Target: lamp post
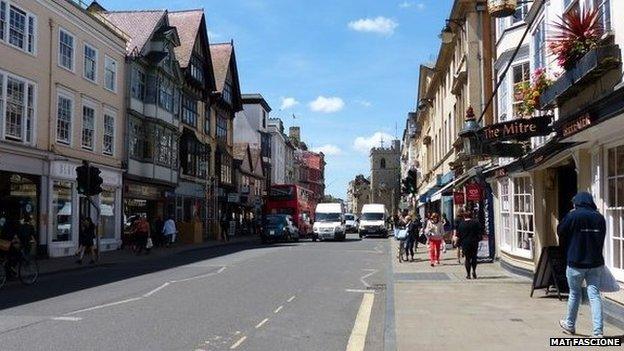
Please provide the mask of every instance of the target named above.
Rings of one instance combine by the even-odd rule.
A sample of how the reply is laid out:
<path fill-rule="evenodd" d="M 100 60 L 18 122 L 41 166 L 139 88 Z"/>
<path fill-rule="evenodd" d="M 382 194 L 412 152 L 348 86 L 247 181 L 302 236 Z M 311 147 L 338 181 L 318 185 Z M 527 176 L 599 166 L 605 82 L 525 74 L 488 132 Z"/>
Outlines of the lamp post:
<path fill-rule="evenodd" d="M 464 152 L 469 156 L 475 156 L 480 154 L 482 150 L 480 149 L 481 144 L 479 138 L 478 132 L 480 128 L 475 116 L 472 106 L 467 109 L 463 130 L 457 134 L 463 139 L 464 147 Z"/>

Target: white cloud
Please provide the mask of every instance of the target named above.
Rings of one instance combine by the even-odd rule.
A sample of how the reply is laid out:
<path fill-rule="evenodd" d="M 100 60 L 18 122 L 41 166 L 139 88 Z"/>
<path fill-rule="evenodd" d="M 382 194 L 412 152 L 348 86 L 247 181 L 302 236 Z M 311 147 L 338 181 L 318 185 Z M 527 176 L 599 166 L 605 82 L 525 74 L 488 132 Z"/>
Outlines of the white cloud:
<path fill-rule="evenodd" d="M 309 103 L 310 109 L 315 112 L 328 113 L 332 113 L 337 112 L 343 109 L 345 104 L 341 98 L 337 97 L 330 97 L 319 96 L 317 99 Z"/>
<path fill-rule="evenodd" d="M 405 0 L 407 1 L 404 1 L 399 4 L 399 8 L 406 9 L 411 8 L 415 8 L 419 10 L 423 10 L 425 9 L 425 5 L 423 2 L 419 2 L 409 1 Z"/>
<path fill-rule="evenodd" d="M 392 135 L 384 132 L 377 132 L 372 135 L 367 137 L 358 137 L 354 140 L 353 147 L 356 150 L 362 153 L 367 154 L 369 153 L 371 148 L 381 146 L 381 142 L 383 141 L 386 147 L 391 145 L 391 141 L 395 139 Z"/>
<path fill-rule="evenodd" d="M 221 35 L 215 32 L 208 30 L 209 41 L 210 39 L 211 41 L 216 39 L 220 37 Z"/>
<path fill-rule="evenodd" d="M 321 152 L 327 156 L 333 156 L 342 154 L 342 150 L 337 146 L 332 144 L 327 144 L 318 147 L 314 147 L 311 151 L 317 152 Z"/>
<path fill-rule="evenodd" d="M 363 32 L 374 33 L 384 35 L 392 35 L 398 24 L 397 22 L 391 19 L 381 16 L 374 18 L 366 18 L 353 21 L 349 22 L 348 25 L 349 28 L 356 31 Z"/>
<path fill-rule="evenodd" d="M 372 107 L 373 103 L 367 100 L 359 99 L 355 101 L 362 106 L 367 108 Z"/>
<path fill-rule="evenodd" d="M 293 107 L 299 104 L 299 101 L 292 97 L 282 97 L 281 100 L 281 105 L 280 110 L 285 110 Z"/>

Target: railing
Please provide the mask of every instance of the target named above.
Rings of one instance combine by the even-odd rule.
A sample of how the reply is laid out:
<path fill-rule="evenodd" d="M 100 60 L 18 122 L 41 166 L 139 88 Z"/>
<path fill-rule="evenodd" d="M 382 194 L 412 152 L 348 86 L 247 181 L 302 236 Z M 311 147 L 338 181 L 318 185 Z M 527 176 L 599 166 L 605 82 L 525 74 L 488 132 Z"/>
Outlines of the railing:
<path fill-rule="evenodd" d="M 95 19 L 107 27 L 115 33 L 126 41 L 130 41 L 130 36 L 99 13 L 92 11 L 87 10 L 90 4 L 82 0 L 66 0 L 73 4 L 86 12 Z"/>

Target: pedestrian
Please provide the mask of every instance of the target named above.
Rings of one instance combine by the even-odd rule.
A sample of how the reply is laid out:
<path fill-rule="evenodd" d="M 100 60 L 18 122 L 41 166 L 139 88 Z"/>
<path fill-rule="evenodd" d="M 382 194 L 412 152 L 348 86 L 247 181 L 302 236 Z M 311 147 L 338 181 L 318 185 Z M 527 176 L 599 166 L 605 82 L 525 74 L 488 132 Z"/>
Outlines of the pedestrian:
<path fill-rule="evenodd" d="M 414 216 L 415 230 L 415 235 L 414 248 L 414 252 L 417 253 L 418 251 L 418 246 L 419 242 L 418 239 L 421 234 L 423 231 L 423 222 L 419 214 L 417 212 Z"/>
<path fill-rule="evenodd" d="M 471 269 L 472 271 L 472 279 L 477 279 L 476 269 L 478 261 L 477 260 L 478 247 L 483 234 L 483 229 L 480 223 L 477 219 L 474 219 L 471 212 L 464 212 L 461 217 L 464 219 L 457 224 L 458 240 L 458 245 L 464 253 L 465 259 L 466 279 L 471 279 Z"/>
<path fill-rule="evenodd" d="M 95 226 L 90 217 L 86 216 L 81 219 L 79 226 L 79 248 L 77 254 L 79 257 L 76 263 L 78 264 L 82 264 L 85 253 L 89 252 L 90 258 L 89 264 L 95 264 L 95 250 L 94 246 L 95 232 Z"/>
<path fill-rule="evenodd" d="M 177 230 L 175 222 L 173 218 L 174 217 L 170 215 L 167 220 L 163 223 L 162 233 L 165 239 L 165 245 L 166 247 L 170 247 L 175 241 L 176 240 Z"/>
<path fill-rule="evenodd" d="M 221 217 L 220 223 L 220 227 L 222 236 L 224 242 L 228 242 L 229 240 L 229 236 L 228 232 L 229 228 L 229 224 L 228 217 L 224 211 Z"/>
<path fill-rule="evenodd" d="M 559 322 L 565 333 L 574 334 L 579 305 L 581 301 L 582 285 L 585 281 L 592 315 L 593 329 L 593 337 L 603 337 L 603 325 L 602 302 L 599 287 L 601 282 L 604 263 L 603 251 L 606 229 L 606 222 L 604 216 L 598 212 L 591 194 L 587 192 L 579 192 L 573 199 L 574 209 L 565 216 L 558 226 L 557 231 L 560 245 L 567 257 L 567 264 L 566 275 L 569 287 L 569 295 L 567 307 L 567 316 Z"/>
<path fill-rule="evenodd" d="M 428 238 L 429 245 L 430 263 L 432 267 L 437 264 L 440 265 L 440 246 L 443 240 L 444 230 L 443 225 L 441 221 L 438 213 L 432 213 L 426 227 L 425 232 Z"/>
<path fill-rule="evenodd" d="M 413 217 L 409 215 L 406 218 L 407 222 L 406 227 L 407 233 L 405 253 L 406 251 L 406 262 L 409 258 L 413 263 L 414 259 L 414 247 L 416 243 L 420 228 L 420 222 L 416 216 Z M 408 257 L 411 256 L 411 259 Z"/>
<path fill-rule="evenodd" d="M 457 217 L 455 219 L 455 223 L 453 233 L 453 237 L 452 239 L 453 245 L 456 249 L 457 260 L 458 264 L 461 264 L 461 258 L 463 254 L 460 244 L 459 246 L 460 237 L 459 233 L 457 229 L 460 223 L 463 222 L 464 218 L 463 218 L 465 210 L 460 210 Z"/>
<path fill-rule="evenodd" d="M 444 231 L 443 241 L 442 244 L 442 253 L 446 253 L 447 250 L 446 245 L 446 240 L 447 240 L 452 228 L 451 229 L 451 224 L 447 217 L 446 213 L 444 213 L 443 212 L 441 222 L 442 220 Z"/>
<path fill-rule="evenodd" d="M 142 214 L 140 218 L 136 222 L 134 230 L 135 242 L 135 251 L 136 255 L 140 255 L 145 248 L 146 250 L 146 254 L 149 254 L 151 248 L 148 248 L 148 240 L 151 238 L 150 227 L 146 217 L 146 214 Z"/>

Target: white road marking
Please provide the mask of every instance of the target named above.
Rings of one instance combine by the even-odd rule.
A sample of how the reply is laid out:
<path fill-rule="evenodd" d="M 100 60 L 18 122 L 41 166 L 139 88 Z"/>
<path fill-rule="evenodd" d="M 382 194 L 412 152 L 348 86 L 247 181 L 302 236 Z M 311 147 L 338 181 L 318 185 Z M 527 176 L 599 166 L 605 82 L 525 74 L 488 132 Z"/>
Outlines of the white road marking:
<path fill-rule="evenodd" d="M 232 345 L 231 344 L 230 349 L 235 349 L 243 343 L 247 338 L 248 337 L 244 336 L 241 338 L 236 342 Z"/>
<path fill-rule="evenodd" d="M 275 314 L 279 313 L 282 309 L 283 307 L 283 305 L 280 306 L 275 310 L 274 311 Z"/>
<path fill-rule="evenodd" d="M 136 301 L 141 299 L 141 297 L 134 297 L 136 298 L 132 298 L 114 302 L 95 306 L 67 313 L 64 315 L 67 316 L 72 315 L 84 312 L 91 311 L 108 307 L 110 307 L 118 305 Z"/>
<path fill-rule="evenodd" d="M 346 351 L 363 351 L 365 346 L 366 337 L 370 320 L 374 298 L 374 293 L 367 293 L 363 295 L 362 301 L 355 320 L 354 326 L 349 339 Z"/>
<path fill-rule="evenodd" d="M 83 319 L 80 317 L 60 316 L 62 317 L 56 317 L 52 318 L 52 320 L 63 321 L 79 321 Z"/>
<path fill-rule="evenodd" d="M 266 318 L 263 320 L 254 327 L 257 329 L 258 329 L 262 327 L 267 321 L 268 323 L 269 318 Z"/>
<path fill-rule="evenodd" d="M 296 296 L 294 295 L 292 296 L 286 301 L 290 303 L 291 302 L 294 300 Z"/>
<path fill-rule="evenodd" d="M 218 274 L 223 272 L 226 268 L 226 266 L 224 266 L 220 268 L 217 272 Z"/>
<path fill-rule="evenodd" d="M 364 286 L 368 288 L 370 285 L 364 280 L 379 271 L 375 269 L 364 269 L 364 271 L 368 271 L 370 272 L 366 274 L 360 278 L 360 280 Z"/>
<path fill-rule="evenodd" d="M 162 289 L 163 289 L 169 285 L 170 283 L 171 282 L 167 282 L 158 287 L 143 295 L 144 299 L 145 298 L 149 297 Z"/>
<path fill-rule="evenodd" d="M 364 289 L 345 289 L 346 292 L 359 293 L 374 293 L 373 291 Z"/>

